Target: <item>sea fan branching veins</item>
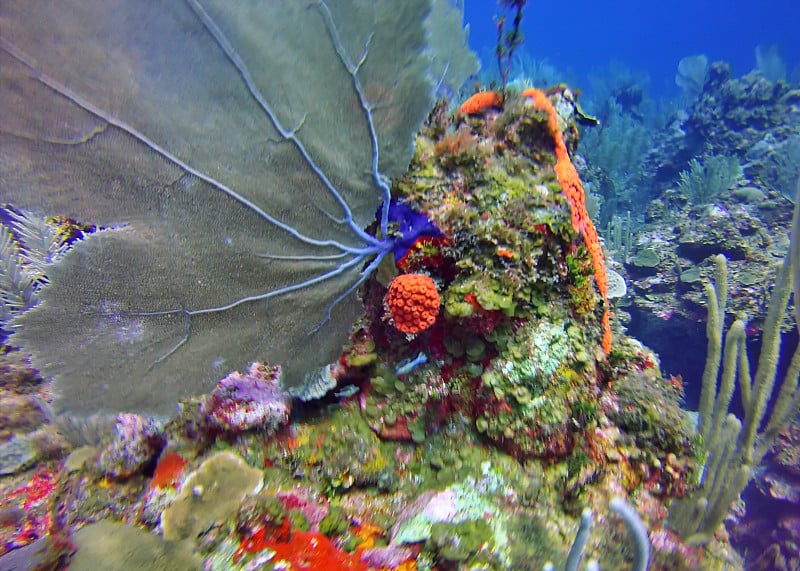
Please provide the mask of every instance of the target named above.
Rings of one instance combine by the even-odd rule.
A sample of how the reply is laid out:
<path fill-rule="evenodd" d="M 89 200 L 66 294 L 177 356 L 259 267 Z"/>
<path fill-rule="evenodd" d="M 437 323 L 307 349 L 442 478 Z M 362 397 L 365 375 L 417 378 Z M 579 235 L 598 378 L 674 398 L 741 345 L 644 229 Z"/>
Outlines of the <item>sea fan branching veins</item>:
<path fill-rule="evenodd" d="M 126 0 L 61 3 L 39 0 L 33 4 L 13 0 L 0 7 L 0 95 L 13 111 L 0 122 L 0 159 L 11 166 L 2 182 L 4 198 L 16 207 L 41 214 L 61 213 L 105 228 L 78 243 L 47 271 L 52 283 L 42 290 L 42 304 L 15 320 L 15 341 L 33 353 L 35 363 L 58 380 L 56 393 L 64 409 L 76 411 L 125 410 L 167 413 L 177 400 L 204 390 L 229 370 L 263 358 L 286 364 L 288 385 L 301 384 L 304 374 L 329 361 L 344 339 L 358 306 L 354 293 L 394 247 L 389 220 L 390 178 L 401 175 L 410 158 L 412 137 L 432 105 L 437 86 L 455 89 L 472 70 L 472 55 L 463 44 L 453 49 L 453 22 L 462 30 L 458 10 L 441 0 L 413 0 L 401 5 L 385 0 L 320 0 L 307 5 L 287 4 L 232 5 L 214 0 L 156 3 L 160 12 Z M 377 235 L 366 231 L 378 211 Z M 79 55 L 64 61 L 64 52 Z"/>

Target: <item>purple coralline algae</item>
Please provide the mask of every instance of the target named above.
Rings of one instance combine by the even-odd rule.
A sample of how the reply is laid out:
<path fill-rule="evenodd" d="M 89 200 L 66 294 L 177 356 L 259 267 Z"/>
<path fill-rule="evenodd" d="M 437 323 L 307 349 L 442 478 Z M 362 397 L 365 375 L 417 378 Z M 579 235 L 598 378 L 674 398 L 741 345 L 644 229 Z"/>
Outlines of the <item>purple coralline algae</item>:
<path fill-rule="evenodd" d="M 280 387 L 281 367 L 271 367 L 261 364 L 253 363 L 245 374 L 235 371 L 220 381 L 208 400 L 204 403 L 202 410 L 210 426 L 223 431 L 236 433 L 256 429 L 273 432 L 288 422 L 291 409 L 291 397 Z"/>
<path fill-rule="evenodd" d="M 118 414 L 111 441 L 96 457 L 94 464 L 105 476 L 116 479 L 124 479 L 140 473 L 147 466 L 154 462 L 166 443 L 162 424 L 157 420 L 130 413 Z"/>
<path fill-rule="evenodd" d="M 386 569 L 393 569 L 397 568 L 414 557 L 414 551 L 410 548 L 394 545 L 386 546 L 364 549 L 361 553 L 360 561 L 373 568 Z"/>

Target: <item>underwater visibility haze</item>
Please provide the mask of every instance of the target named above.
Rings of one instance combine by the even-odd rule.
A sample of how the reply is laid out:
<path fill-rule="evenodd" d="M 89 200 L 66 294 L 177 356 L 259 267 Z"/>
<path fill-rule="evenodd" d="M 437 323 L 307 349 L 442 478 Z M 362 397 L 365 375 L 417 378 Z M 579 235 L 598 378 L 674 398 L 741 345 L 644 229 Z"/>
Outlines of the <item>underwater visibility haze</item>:
<path fill-rule="evenodd" d="M 341 569 L 364 570 L 800 569 L 800 358 L 797 299 L 800 284 L 800 44 L 786 23 L 800 17 L 792 3 L 570 4 L 569 9 L 527 0 L 268 0 L 0 0 L 0 569 Z"/>

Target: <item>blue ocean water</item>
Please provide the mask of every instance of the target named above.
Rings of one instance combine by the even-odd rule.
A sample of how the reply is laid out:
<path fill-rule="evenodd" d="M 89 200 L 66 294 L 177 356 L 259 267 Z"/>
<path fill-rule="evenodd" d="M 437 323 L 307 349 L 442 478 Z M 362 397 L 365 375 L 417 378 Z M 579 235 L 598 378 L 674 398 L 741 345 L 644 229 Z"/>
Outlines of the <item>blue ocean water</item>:
<path fill-rule="evenodd" d="M 650 78 L 650 94 L 654 97 L 679 95 L 679 90 L 673 79 L 680 59 L 691 54 L 706 54 L 711 61 L 723 60 L 732 64 L 735 74 L 744 74 L 755 66 L 754 49 L 759 45 L 777 45 L 790 73 L 795 72 L 800 64 L 800 38 L 795 24 L 800 23 L 800 4 L 790 0 L 773 0 L 768 2 L 675 0 L 668 2 L 643 2 L 636 0 L 621 0 L 614 2 L 598 2 L 578 0 L 567 3 L 545 3 L 528 1 L 521 26 L 526 40 L 521 49 L 528 57 L 546 60 L 560 71 L 576 88 L 587 88 L 590 73 L 604 71 L 612 61 L 620 62 L 634 71 L 645 72 Z M 494 16 L 498 11 L 497 3 L 490 0 L 465 0 L 465 17 L 470 26 L 470 46 L 481 56 L 484 67 L 496 68 L 494 61 L 487 61 L 487 56 L 492 57 L 497 35 Z"/>

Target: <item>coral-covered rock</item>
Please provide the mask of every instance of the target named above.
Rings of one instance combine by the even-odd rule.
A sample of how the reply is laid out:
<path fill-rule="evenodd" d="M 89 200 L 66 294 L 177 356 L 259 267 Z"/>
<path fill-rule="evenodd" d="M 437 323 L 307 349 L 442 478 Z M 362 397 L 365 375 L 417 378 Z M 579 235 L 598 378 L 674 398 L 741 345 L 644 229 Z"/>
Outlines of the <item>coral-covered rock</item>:
<path fill-rule="evenodd" d="M 166 442 L 163 432 L 163 424 L 154 419 L 146 418 L 139 415 L 126 413 L 118 415 L 110 443 L 101 450 L 94 462 L 94 468 L 105 476 L 118 479 L 124 479 L 141 472 L 147 467 L 151 465 L 163 448 Z"/>
<path fill-rule="evenodd" d="M 262 430 L 272 433 L 288 421 L 291 410 L 291 398 L 280 386 L 281 368 L 254 363 L 246 373 L 233 372 L 219 382 L 212 394 L 203 405 L 202 411 L 211 427 L 227 432 L 237 433 L 249 430 Z"/>
<path fill-rule="evenodd" d="M 0 476 L 12 474 L 22 471 L 33 465 L 40 456 L 33 440 L 27 436 L 18 436 L 14 435 L 5 442 L 0 443 Z"/>

